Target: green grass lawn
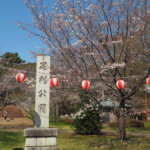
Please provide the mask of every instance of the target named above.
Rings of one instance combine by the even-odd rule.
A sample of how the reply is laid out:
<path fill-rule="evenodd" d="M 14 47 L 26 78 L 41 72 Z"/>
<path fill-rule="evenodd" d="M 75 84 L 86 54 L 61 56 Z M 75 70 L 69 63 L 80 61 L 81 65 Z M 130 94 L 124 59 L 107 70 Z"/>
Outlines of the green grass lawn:
<path fill-rule="evenodd" d="M 133 128 L 131 127 L 127 128 L 127 131 L 132 132 L 150 132 L 150 122 L 146 122 L 145 121 L 144 126 L 143 128 Z"/>
<path fill-rule="evenodd" d="M 50 123 L 50 127 L 55 128 L 57 128 L 61 130 L 73 130 L 75 128 L 73 126 L 68 124 L 62 123 Z"/>
<path fill-rule="evenodd" d="M 114 136 L 98 135 L 100 136 L 94 135 L 85 136 L 81 135 L 78 135 L 71 132 L 63 132 L 59 134 L 57 142 L 58 142 L 58 149 L 61 150 L 149 150 L 150 148 L 150 142 L 149 138 L 145 138 L 129 136 L 128 139 L 129 139 L 127 143 L 121 144 L 118 139 Z M 11 131 L 0 129 L 0 150 L 23 150 L 24 148 L 25 139 L 23 135 L 23 130 L 13 131 L 9 130 Z M 127 128 L 127 131 L 134 132 L 149 132 L 150 130 L 150 123 L 146 122 L 144 128 Z M 61 130 L 71 130 L 75 128 L 73 126 L 67 125 L 63 123 L 56 123 L 58 124 L 51 123 L 50 126 L 51 127 L 59 128 Z M 106 126 L 102 128 L 104 129 L 111 130 L 108 126 Z"/>
<path fill-rule="evenodd" d="M 22 148 L 23 148 L 25 137 L 24 139 L 23 132 L 21 131 L 8 131 L 0 129 L 0 150 L 13 150 L 15 147 L 16 149 L 21 147 Z M 19 150 L 23 150 L 24 149 L 17 149 Z"/>
<path fill-rule="evenodd" d="M 59 136 L 58 141 L 59 145 L 58 143 L 59 150 L 149 150 L 150 148 L 149 138 L 143 138 L 133 137 L 129 137 L 128 142 L 123 144 L 121 143 L 120 142 L 116 137 L 112 136 L 108 136 L 102 135 L 98 136 L 94 135 L 87 136 L 72 134 L 64 134 L 64 133 Z"/>
<path fill-rule="evenodd" d="M 117 138 L 113 136 L 97 135 L 91 135 L 87 136 L 79 135 L 72 133 L 60 133 L 58 137 L 58 149 L 61 150 L 148 150 L 150 149 L 150 145 L 149 138 L 142 138 L 130 136 L 128 142 L 123 144 L 121 144 Z M 25 140 L 23 136 L 23 131 L 10 131 L 0 129 L 0 150 L 23 150 Z"/>

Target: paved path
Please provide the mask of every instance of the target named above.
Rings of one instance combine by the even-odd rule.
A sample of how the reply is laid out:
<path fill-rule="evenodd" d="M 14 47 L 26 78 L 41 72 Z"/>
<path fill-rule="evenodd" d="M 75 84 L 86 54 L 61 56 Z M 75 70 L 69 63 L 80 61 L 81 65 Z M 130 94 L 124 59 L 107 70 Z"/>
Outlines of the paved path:
<path fill-rule="evenodd" d="M 139 133 L 135 132 L 127 132 L 127 135 L 135 136 L 142 137 L 150 137 L 150 132 L 148 131 L 144 131 Z M 107 135 L 111 135 L 116 136 L 117 135 L 117 131 L 111 130 L 102 129 L 102 134 Z M 76 133 L 72 130 L 61 130 L 58 132 L 63 133 Z"/>

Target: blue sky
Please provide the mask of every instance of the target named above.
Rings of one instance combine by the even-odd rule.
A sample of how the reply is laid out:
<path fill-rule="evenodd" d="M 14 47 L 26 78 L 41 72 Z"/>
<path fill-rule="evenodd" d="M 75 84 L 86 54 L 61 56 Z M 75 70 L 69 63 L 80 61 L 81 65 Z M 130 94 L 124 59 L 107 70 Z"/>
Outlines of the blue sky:
<path fill-rule="evenodd" d="M 47 47 L 37 38 L 27 38 L 27 34 L 23 30 L 18 27 L 17 27 L 15 23 L 18 21 L 22 21 L 28 23 L 32 23 L 32 17 L 29 11 L 26 7 L 23 2 L 23 0 L 0 0 L 0 56 L 2 53 L 9 52 L 18 52 L 21 58 L 27 61 L 28 62 L 32 62 L 36 61 L 35 59 L 29 51 L 30 50 L 36 51 L 37 50 L 36 47 L 40 47 L 45 48 Z"/>

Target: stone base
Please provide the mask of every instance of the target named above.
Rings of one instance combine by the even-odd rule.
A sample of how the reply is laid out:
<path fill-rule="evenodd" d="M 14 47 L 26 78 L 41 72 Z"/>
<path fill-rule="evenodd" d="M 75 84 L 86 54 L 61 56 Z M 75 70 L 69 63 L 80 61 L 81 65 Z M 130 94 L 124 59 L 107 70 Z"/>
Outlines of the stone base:
<path fill-rule="evenodd" d="M 58 134 L 58 129 L 54 128 L 29 128 L 24 130 L 24 135 L 26 138 L 25 146 L 25 150 L 57 150 L 57 142 L 56 138 Z"/>
<path fill-rule="evenodd" d="M 28 147 L 26 148 L 24 149 L 26 150 L 57 150 L 57 147 Z"/>
<path fill-rule="evenodd" d="M 57 150 L 57 147 L 36 147 L 38 148 L 32 147 L 28 147 L 24 149 L 27 150 Z"/>

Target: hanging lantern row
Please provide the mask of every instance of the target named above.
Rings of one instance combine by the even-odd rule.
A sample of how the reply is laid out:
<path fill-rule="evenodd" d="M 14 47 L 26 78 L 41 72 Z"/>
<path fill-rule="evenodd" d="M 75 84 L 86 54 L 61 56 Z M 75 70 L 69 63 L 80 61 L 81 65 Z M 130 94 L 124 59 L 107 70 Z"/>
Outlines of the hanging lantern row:
<path fill-rule="evenodd" d="M 126 84 L 124 81 L 125 80 L 118 80 L 116 83 L 117 88 L 121 90 L 125 88 Z M 147 85 L 149 85 L 150 87 L 150 78 L 149 76 L 146 80 Z"/>
<path fill-rule="evenodd" d="M 16 75 L 16 80 L 19 82 L 24 82 L 26 79 L 26 75 L 21 72 Z M 84 80 L 83 82 L 82 80 L 82 89 L 86 90 L 90 88 L 90 82 L 88 80 Z M 59 82 L 57 78 L 51 78 L 50 81 L 50 85 L 53 87 L 57 87 L 59 83 Z"/>
<path fill-rule="evenodd" d="M 16 75 L 16 80 L 19 82 L 24 82 L 26 79 L 26 75 L 23 73 L 21 72 Z M 117 81 L 116 84 L 117 88 L 121 90 L 125 88 L 126 84 L 124 81 L 125 80 L 121 80 L 121 79 Z M 90 87 L 90 81 L 89 80 L 86 80 L 82 81 L 82 89 L 85 90 L 89 89 Z M 57 87 L 59 83 L 58 79 L 56 78 L 51 78 L 50 81 L 50 85 L 53 87 Z M 149 86 L 150 84 L 150 77 L 149 77 L 146 79 L 146 82 Z"/>

